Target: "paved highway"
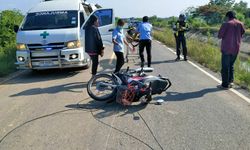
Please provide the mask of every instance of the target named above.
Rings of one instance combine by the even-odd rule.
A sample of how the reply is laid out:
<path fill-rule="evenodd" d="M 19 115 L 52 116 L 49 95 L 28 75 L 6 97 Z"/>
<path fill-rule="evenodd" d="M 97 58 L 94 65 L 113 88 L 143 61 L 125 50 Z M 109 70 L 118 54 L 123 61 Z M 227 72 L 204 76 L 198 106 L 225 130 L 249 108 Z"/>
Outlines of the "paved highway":
<path fill-rule="evenodd" d="M 181 150 L 185 149 L 190 150 L 236 150 L 240 149 L 245 150 L 250 149 L 250 104 L 233 92 L 231 91 L 221 90 L 216 87 L 219 84 L 214 80 L 186 61 L 174 62 L 176 56 L 167 48 L 158 42 L 154 42 L 152 51 L 153 55 L 153 66 L 155 70 L 152 74 L 156 75 L 160 74 L 169 77 L 174 85 L 167 92 L 160 95 L 154 96 L 154 101 L 146 107 L 136 103 L 132 106 L 127 107 L 123 107 L 115 103 L 104 103 L 96 102 L 89 98 L 86 91 L 86 85 L 90 77 L 90 70 L 75 70 L 77 69 L 44 71 L 36 73 L 27 70 L 17 77 L 6 82 L 0 85 L 0 150 L 21 150 L 19 149 L 31 150 L 57 149 L 72 150 L 76 149 L 83 150 L 130 150 L 134 149 L 143 150 L 151 149 L 160 150 Z M 105 56 L 101 60 L 99 72 L 108 71 L 113 71 L 115 61 L 112 57 L 112 51 L 110 47 L 106 49 Z M 139 60 L 135 57 L 130 63 L 125 65 L 135 69 L 139 64 Z M 161 105 L 156 105 L 155 101 L 162 98 L 165 102 Z"/>

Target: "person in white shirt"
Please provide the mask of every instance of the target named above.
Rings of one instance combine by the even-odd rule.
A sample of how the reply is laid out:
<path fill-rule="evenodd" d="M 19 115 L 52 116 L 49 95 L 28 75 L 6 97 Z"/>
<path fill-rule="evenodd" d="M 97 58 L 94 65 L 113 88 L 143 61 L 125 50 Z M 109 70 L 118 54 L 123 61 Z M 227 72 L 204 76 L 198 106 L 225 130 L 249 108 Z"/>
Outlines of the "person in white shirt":
<path fill-rule="evenodd" d="M 113 50 L 117 58 L 116 67 L 115 71 L 114 72 L 114 73 L 118 73 L 124 64 L 124 45 L 125 43 L 127 47 L 128 46 L 130 49 L 134 49 L 130 47 L 129 46 L 129 45 L 125 38 L 123 30 L 123 27 L 125 23 L 122 19 L 119 19 L 117 23 L 117 27 L 114 30 L 112 36 L 112 40 L 114 45 Z"/>

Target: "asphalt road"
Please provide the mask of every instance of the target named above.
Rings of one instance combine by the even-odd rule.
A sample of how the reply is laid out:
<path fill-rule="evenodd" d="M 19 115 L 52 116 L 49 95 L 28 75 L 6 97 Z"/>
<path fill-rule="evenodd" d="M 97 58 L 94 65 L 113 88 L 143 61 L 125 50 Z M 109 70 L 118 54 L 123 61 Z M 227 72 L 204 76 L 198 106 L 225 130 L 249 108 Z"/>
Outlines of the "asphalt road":
<path fill-rule="evenodd" d="M 171 79 L 173 86 L 165 93 L 155 96 L 153 102 L 147 106 L 136 103 L 132 106 L 126 107 L 121 106 L 115 103 L 104 103 L 96 102 L 89 98 L 86 91 L 86 84 L 90 77 L 90 70 L 61 70 L 43 71 L 38 73 L 27 71 L 0 86 L 0 150 L 18 150 L 22 149 L 29 150 L 53 150 L 73 150 L 77 149 L 82 150 L 132 150 L 136 149 L 141 150 L 153 149 L 158 150 L 164 149 L 183 150 L 210 150 L 214 149 L 219 150 L 250 150 L 250 104 L 245 101 L 231 91 L 221 90 L 217 88 L 217 82 L 210 78 L 190 64 L 184 61 L 174 62 L 175 55 L 162 45 L 155 42 L 153 44 L 153 65 L 155 72 L 151 74 L 167 76 Z M 109 48 L 105 52 L 105 57 L 101 59 L 99 71 L 113 71 L 115 60 L 110 59 L 113 51 Z M 140 61 L 136 58 L 125 65 L 134 68 Z M 155 100 L 162 99 L 165 101 L 162 105 L 155 105 Z"/>

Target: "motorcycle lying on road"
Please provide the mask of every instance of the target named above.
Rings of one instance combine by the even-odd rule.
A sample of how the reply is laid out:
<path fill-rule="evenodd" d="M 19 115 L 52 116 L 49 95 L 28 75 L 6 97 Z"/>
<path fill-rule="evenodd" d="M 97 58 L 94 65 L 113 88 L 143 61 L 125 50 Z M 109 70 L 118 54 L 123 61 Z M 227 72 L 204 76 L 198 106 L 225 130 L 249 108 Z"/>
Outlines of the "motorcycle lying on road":
<path fill-rule="evenodd" d="M 142 68 L 131 70 L 129 68 L 124 72 L 116 74 L 98 74 L 91 78 L 87 86 L 87 91 L 90 97 L 97 101 L 102 101 L 115 100 L 119 103 L 123 105 L 130 105 L 134 102 L 140 101 L 145 103 L 149 103 L 152 99 L 152 95 L 160 94 L 170 88 L 172 84 L 169 79 L 161 76 L 162 75 L 156 76 L 148 75 L 145 73 L 153 72 L 154 68 Z"/>

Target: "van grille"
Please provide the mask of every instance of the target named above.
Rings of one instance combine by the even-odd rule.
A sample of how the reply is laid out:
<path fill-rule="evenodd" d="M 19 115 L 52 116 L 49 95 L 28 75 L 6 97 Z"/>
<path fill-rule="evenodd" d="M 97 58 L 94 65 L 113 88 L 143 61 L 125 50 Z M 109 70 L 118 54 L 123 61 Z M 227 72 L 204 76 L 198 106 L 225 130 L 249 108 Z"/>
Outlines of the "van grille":
<path fill-rule="evenodd" d="M 29 50 L 33 51 L 40 50 L 40 51 L 43 50 L 57 50 L 62 49 L 66 46 L 65 45 L 64 43 L 51 43 L 46 45 L 38 44 L 29 44 L 27 45 Z"/>

